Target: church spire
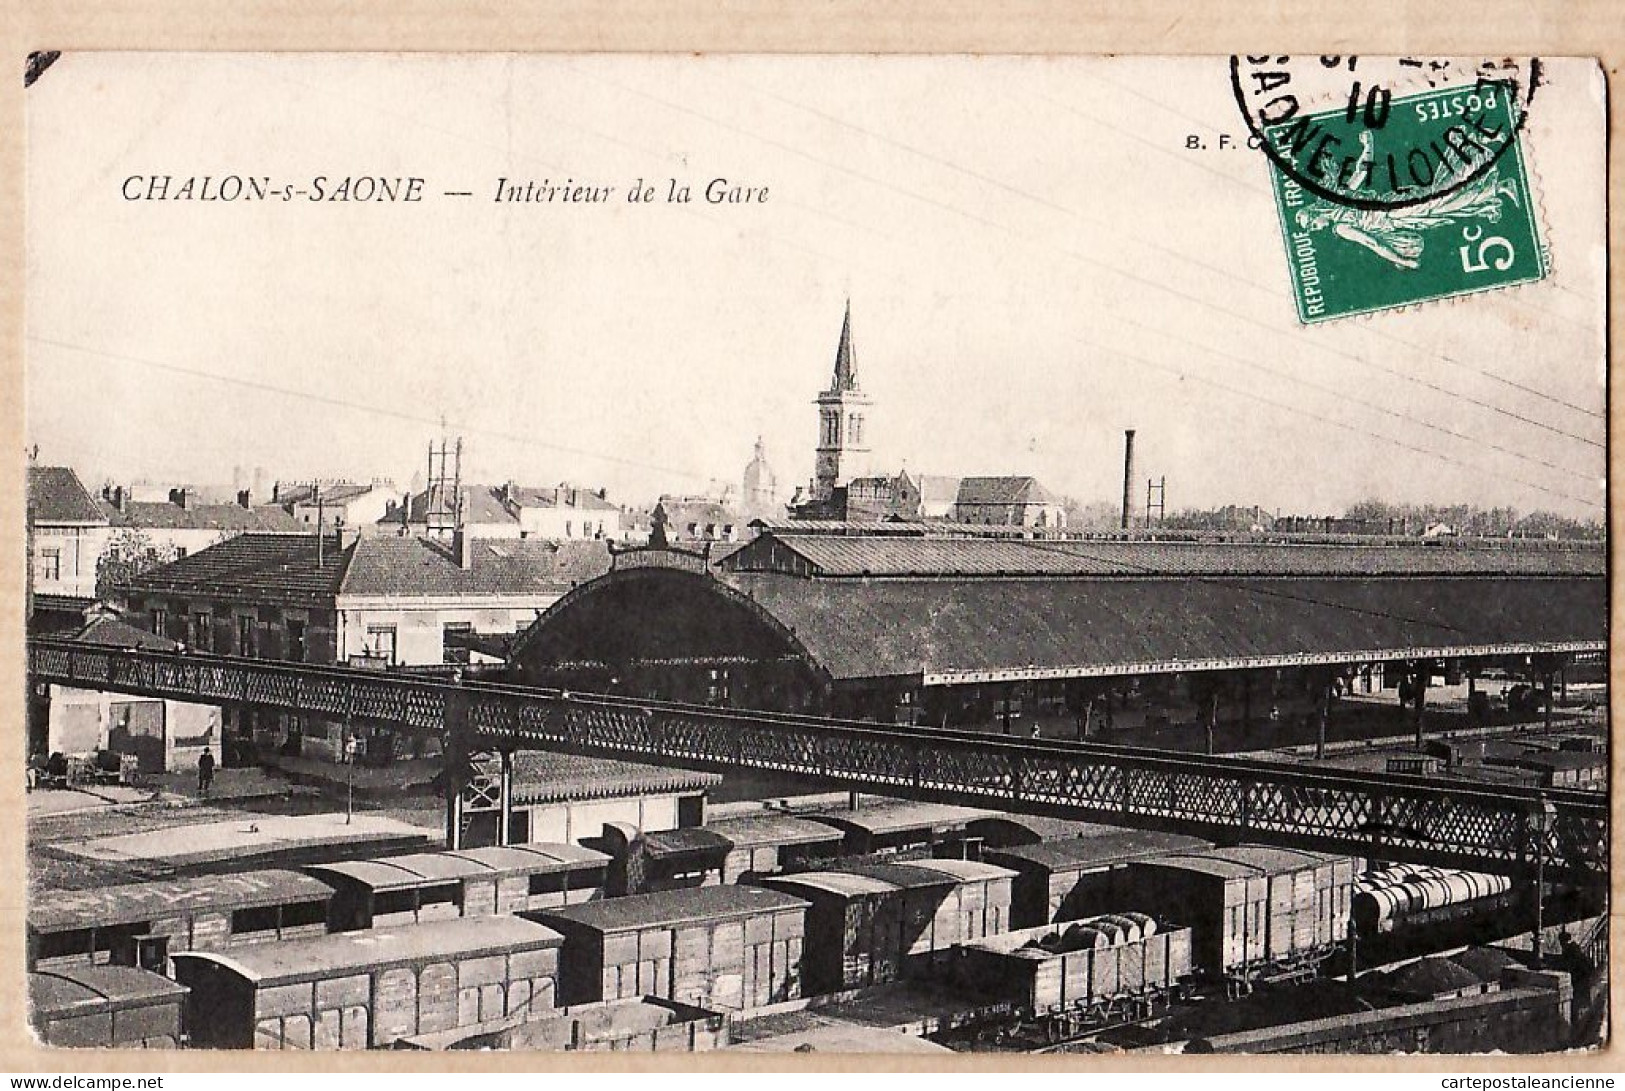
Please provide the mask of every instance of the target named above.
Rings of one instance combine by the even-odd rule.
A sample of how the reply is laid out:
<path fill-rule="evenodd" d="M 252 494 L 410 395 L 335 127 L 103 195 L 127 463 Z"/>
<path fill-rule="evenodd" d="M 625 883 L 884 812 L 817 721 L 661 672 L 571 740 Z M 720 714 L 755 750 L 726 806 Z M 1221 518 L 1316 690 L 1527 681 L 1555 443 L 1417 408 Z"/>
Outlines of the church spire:
<path fill-rule="evenodd" d="M 851 334 L 851 313 L 850 300 L 848 297 L 836 357 L 831 388 L 832 393 L 857 389 L 856 363 Z"/>

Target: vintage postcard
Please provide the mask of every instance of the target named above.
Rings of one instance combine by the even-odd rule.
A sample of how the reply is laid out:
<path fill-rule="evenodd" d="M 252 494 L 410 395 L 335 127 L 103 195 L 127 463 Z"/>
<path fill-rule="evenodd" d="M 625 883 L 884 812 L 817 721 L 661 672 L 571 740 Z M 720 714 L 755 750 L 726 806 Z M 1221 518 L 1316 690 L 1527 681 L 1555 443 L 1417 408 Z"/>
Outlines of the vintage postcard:
<path fill-rule="evenodd" d="M 1602 67 L 1564 57 L 64 53 L 32 54 L 26 68 L 27 710 L 26 990 L 33 1036 L 49 1049 L 529 1051 L 842 1055 L 1536 1054 L 1600 1048 L 1608 1039 L 1607 128 Z"/>

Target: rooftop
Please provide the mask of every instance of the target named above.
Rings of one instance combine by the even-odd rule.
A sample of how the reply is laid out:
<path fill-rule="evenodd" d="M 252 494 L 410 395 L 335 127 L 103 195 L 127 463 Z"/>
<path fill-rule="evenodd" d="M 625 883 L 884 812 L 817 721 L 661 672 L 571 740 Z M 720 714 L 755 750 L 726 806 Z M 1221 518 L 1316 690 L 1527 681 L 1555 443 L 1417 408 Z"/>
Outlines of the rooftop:
<path fill-rule="evenodd" d="M 28 928 L 37 932 L 106 926 L 209 910 L 238 909 L 326 899 L 332 895 L 331 889 L 316 879 L 290 870 L 268 869 L 256 871 L 110 886 L 84 890 L 53 890 L 48 895 L 28 899 Z"/>
<path fill-rule="evenodd" d="M 105 499 L 97 502 L 111 527 L 120 528 L 166 530 L 209 530 L 227 533 L 263 532 L 268 533 L 308 533 L 308 528 L 278 505 L 258 505 L 247 507 L 234 503 L 189 503 L 185 506 L 174 502 L 148 502 L 126 501 L 121 507 Z"/>
<path fill-rule="evenodd" d="M 696 921 L 744 917 L 761 913 L 806 909 L 806 901 L 775 891 L 753 886 L 718 885 L 677 889 L 648 894 L 624 896 L 566 907 L 533 912 L 527 915 L 549 923 L 561 922 L 583 926 L 602 932 L 617 932 L 673 925 Z"/>
<path fill-rule="evenodd" d="M 722 776 L 714 773 L 654 766 L 625 761 L 527 750 L 515 753 L 513 765 L 513 797 L 515 803 L 532 804 L 562 801 L 658 794 L 700 792 L 722 784 Z"/>
<path fill-rule="evenodd" d="M 520 917 L 499 915 L 449 920 L 236 947 L 224 953 L 186 952 L 174 954 L 175 961 L 194 959 L 214 961 L 265 987 L 285 982 L 317 980 L 349 973 L 359 973 L 434 956 L 457 958 L 561 946 L 563 937 L 545 926 Z"/>
<path fill-rule="evenodd" d="M 106 525 L 107 517 L 70 467 L 29 466 L 28 471 L 28 501 L 34 525 Z"/>

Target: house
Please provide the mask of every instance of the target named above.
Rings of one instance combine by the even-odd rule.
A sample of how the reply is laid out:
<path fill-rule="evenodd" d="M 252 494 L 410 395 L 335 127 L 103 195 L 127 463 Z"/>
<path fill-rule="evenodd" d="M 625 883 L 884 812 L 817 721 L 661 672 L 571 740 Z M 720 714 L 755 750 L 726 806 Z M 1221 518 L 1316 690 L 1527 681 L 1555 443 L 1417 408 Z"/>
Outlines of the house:
<path fill-rule="evenodd" d="M 309 529 L 338 527 L 371 528 L 396 501 L 398 495 L 392 483 L 383 479 L 367 483 L 340 481 L 278 482 L 273 488 L 273 502 L 283 507 L 300 523 Z"/>
<path fill-rule="evenodd" d="M 474 538 L 544 538 L 562 541 L 618 539 L 622 533 L 622 511 L 607 499 L 606 489 L 590 490 L 564 484 L 554 487 L 518 486 L 511 482 L 499 486 L 461 485 L 454 511 L 465 533 Z M 376 525 L 381 533 L 430 535 L 431 493 L 426 490 L 392 502 Z"/>
<path fill-rule="evenodd" d="M 272 504 L 254 505 L 249 490 L 238 491 L 234 502 L 206 502 L 195 488 L 183 487 L 171 489 L 164 500 L 139 500 L 137 491 L 119 486 L 105 486 L 97 503 L 108 518 L 109 531 L 105 555 L 118 562 L 133 563 L 176 560 L 242 533 L 310 533 L 314 528 L 305 526 L 282 507 Z"/>
<path fill-rule="evenodd" d="M 960 480 L 954 504 L 954 520 L 960 523 L 1059 529 L 1067 525 L 1064 504 L 1031 476 L 995 476 L 991 477 L 965 477 Z"/>
<path fill-rule="evenodd" d="M 70 467 L 29 466 L 27 479 L 28 549 L 30 604 L 29 628 L 38 631 L 74 629 L 83 624 L 84 612 L 96 598 L 98 562 L 108 539 L 109 518 Z"/>
<path fill-rule="evenodd" d="M 202 752 L 209 751 L 218 763 L 222 757 L 222 728 L 220 707 L 165 699 L 146 698 L 54 685 L 49 687 L 49 712 L 38 721 L 44 724 L 44 737 L 31 739 L 31 749 L 80 757 L 100 749 L 134 756 L 140 773 L 175 772 L 195 769 Z M 94 607 L 88 621 L 70 638 L 90 646 L 174 651 L 178 643 L 129 624 L 107 607 Z"/>
<path fill-rule="evenodd" d="M 516 632 L 577 584 L 609 571 L 609 555 L 605 543 L 483 539 L 461 534 L 448 542 L 420 537 L 361 536 L 348 530 L 320 535 L 247 533 L 135 577 L 120 590 L 128 620 L 158 635 L 184 642 L 195 651 L 319 663 L 355 663 L 383 668 L 445 664 L 448 635 Z M 235 735 L 254 735 L 256 744 L 314 757 L 338 757 L 344 741 L 337 724 L 301 723 L 294 717 L 275 717 L 275 722 L 238 722 L 233 710 L 226 726 Z M 378 745 L 392 753 L 393 737 L 377 731 Z"/>

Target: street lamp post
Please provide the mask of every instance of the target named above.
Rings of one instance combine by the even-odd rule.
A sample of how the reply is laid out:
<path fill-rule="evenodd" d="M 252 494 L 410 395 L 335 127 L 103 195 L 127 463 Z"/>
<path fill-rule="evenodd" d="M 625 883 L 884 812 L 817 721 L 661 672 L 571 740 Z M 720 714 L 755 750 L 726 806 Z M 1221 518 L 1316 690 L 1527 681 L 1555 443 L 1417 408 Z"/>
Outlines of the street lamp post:
<path fill-rule="evenodd" d="M 1547 852 L 1549 835 L 1556 817 L 1556 807 L 1542 794 L 1539 798 L 1539 806 L 1531 816 L 1535 839 L 1534 928 L 1532 939 L 1533 969 L 1543 969 L 1544 897 L 1544 863 Z"/>
<path fill-rule="evenodd" d="M 354 779 L 353 771 L 358 744 L 353 732 L 353 726 L 346 722 L 343 739 L 343 759 L 346 766 L 347 780 L 346 825 L 350 825 L 353 820 L 353 809 L 354 797 L 353 793 Z"/>

